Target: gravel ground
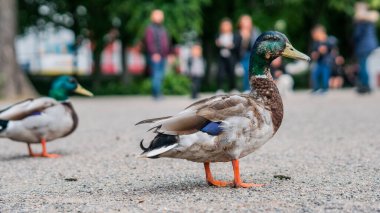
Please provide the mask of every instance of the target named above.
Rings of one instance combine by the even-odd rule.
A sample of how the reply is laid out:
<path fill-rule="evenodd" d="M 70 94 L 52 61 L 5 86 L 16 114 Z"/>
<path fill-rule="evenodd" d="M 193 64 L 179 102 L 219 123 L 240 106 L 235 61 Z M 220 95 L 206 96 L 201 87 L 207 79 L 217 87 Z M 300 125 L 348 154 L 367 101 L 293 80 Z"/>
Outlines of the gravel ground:
<path fill-rule="evenodd" d="M 80 127 L 70 136 L 48 144 L 48 150 L 64 155 L 58 159 L 32 159 L 26 156 L 27 148 L 25 144 L 12 142 L 6 139 L 0 139 L 0 212 L 58 212 L 112 212 L 116 211 L 131 212 L 205 212 L 256 211 L 305 212 L 380 212 L 380 123 L 380 93 L 360 97 L 350 90 L 329 93 L 324 96 L 313 96 L 303 91 L 285 98 L 285 115 L 283 124 L 276 136 L 258 151 L 241 160 L 241 171 L 243 180 L 265 183 L 265 187 L 250 189 L 218 188 L 208 186 L 205 181 L 203 165 L 183 160 L 167 159 L 148 160 L 135 158 L 140 152 L 138 142 L 145 129 L 132 125 L 141 119 L 176 113 L 192 102 L 186 97 L 169 97 L 159 102 L 154 102 L 148 97 L 100 97 L 92 99 L 76 98 L 72 100 L 80 117 Z M 230 163 L 211 164 L 215 177 L 219 179 L 232 179 L 232 169 Z M 279 180 L 276 175 L 289 176 L 291 180 Z M 35 150 L 39 150 L 39 145 L 34 145 Z"/>

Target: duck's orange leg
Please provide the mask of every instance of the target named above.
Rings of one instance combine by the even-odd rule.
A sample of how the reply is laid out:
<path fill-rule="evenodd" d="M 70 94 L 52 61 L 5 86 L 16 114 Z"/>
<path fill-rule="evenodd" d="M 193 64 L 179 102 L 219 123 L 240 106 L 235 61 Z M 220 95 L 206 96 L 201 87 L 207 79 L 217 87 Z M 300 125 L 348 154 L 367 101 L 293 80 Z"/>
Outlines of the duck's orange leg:
<path fill-rule="evenodd" d="M 46 142 L 47 141 L 43 138 L 44 139 L 41 139 L 42 150 L 41 157 L 52 158 L 57 158 L 61 156 L 57 154 L 51 154 L 47 153 Z"/>
<path fill-rule="evenodd" d="M 41 139 L 42 151 L 42 153 L 41 154 L 37 154 L 33 153 L 32 148 L 31 150 L 31 146 L 28 142 L 28 146 L 29 156 L 32 157 L 40 157 L 53 158 L 57 158 L 61 156 L 57 154 L 51 154 L 47 153 L 46 145 L 46 141 L 45 139 Z"/>
<path fill-rule="evenodd" d="M 230 185 L 231 183 L 229 182 L 217 180 L 214 179 L 211 173 L 210 167 L 210 163 L 209 162 L 205 162 L 204 165 L 206 175 L 206 179 L 208 184 L 213 186 L 224 187 Z"/>
<path fill-rule="evenodd" d="M 31 144 L 30 143 L 26 144 L 28 145 L 28 150 L 30 158 L 31 157 L 38 157 L 39 155 L 34 154 L 33 150 L 32 152 Z"/>
<path fill-rule="evenodd" d="M 245 188 L 256 187 L 260 187 L 264 185 L 264 184 L 245 183 L 242 182 L 240 178 L 239 160 L 232 160 L 232 162 L 234 173 L 234 184 L 233 182 L 234 187 L 241 187 Z"/>

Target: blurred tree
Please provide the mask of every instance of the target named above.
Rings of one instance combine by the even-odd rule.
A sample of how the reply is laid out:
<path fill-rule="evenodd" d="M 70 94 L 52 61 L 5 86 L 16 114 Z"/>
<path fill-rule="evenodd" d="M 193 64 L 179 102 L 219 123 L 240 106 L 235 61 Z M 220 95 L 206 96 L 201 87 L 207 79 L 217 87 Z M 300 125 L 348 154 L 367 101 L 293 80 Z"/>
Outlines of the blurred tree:
<path fill-rule="evenodd" d="M 16 1 L 4 0 L 0 0 L 0 66 L 1 67 L 0 74 L 0 91 L 1 97 L 8 98 L 16 98 L 22 96 L 34 96 L 36 93 L 34 89 L 31 85 L 26 77 L 17 64 L 16 58 L 15 47 L 15 42 L 17 23 L 17 10 Z"/>
<path fill-rule="evenodd" d="M 114 0 L 110 1 L 104 0 L 82 0 L 76 1 L 54 0 L 20 0 L 19 8 L 20 12 L 19 18 L 20 26 L 20 32 L 24 32 L 29 26 L 37 26 L 42 30 L 47 23 L 53 23 L 57 26 L 64 26 L 74 31 L 75 35 L 81 35 L 90 36 L 95 40 L 99 42 L 103 37 L 112 27 L 116 27 L 120 28 L 121 36 L 126 42 L 130 44 L 143 36 L 145 27 L 149 22 L 149 17 L 152 10 L 157 8 L 162 9 L 165 13 L 165 23 L 171 36 L 177 41 L 181 41 L 184 32 L 193 31 L 201 35 L 203 23 L 202 10 L 203 6 L 211 4 L 211 0 L 175 0 L 171 1 L 161 0 L 151 0 L 147 1 L 135 0 Z"/>
<path fill-rule="evenodd" d="M 123 46 L 132 45 L 143 40 L 144 32 L 146 27 L 150 22 L 150 14 L 153 9 L 161 9 L 165 15 L 165 25 L 171 38 L 174 40 L 174 43 L 182 43 L 189 39 L 185 36 L 190 34 L 197 39 L 202 35 L 203 17 L 202 8 L 206 5 L 210 4 L 212 0 L 173 0 L 169 1 L 165 0 L 147 0 L 143 1 L 139 0 L 130 0 L 126 1 L 122 0 L 113 0 L 107 7 L 111 16 L 120 20 L 120 35 Z M 124 79 L 124 82 L 128 82 L 129 77 L 127 72 Z"/>
<path fill-rule="evenodd" d="M 183 41 L 183 33 L 192 31 L 199 35 L 202 35 L 203 17 L 202 8 L 207 5 L 210 5 L 211 0 L 174 0 L 170 1 L 164 0 L 148 0 L 144 1 L 138 0 L 130 0 L 126 1 L 120 0 L 115 0 L 110 2 L 109 9 L 112 15 L 120 18 L 122 25 L 121 27 L 122 31 L 126 32 L 130 39 L 128 42 L 133 43 L 135 39 L 142 38 L 146 25 L 148 25 L 150 17 L 150 12 L 155 9 L 160 9 L 164 11 L 165 15 L 165 24 L 171 36 L 178 42 Z"/>
<path fill-rule="evenodd" d="M 19 18 L 20 28 L 20 32 L 23 32 L 30 27 L 37 27 L 37 29 L 44 29 L 48 24 L 52 24 L 70 29 L 74 32 L 75 40 L 79 42 L 79 37 L 89 38 L 92 42 L 93 46 L 93 54 L 95 66 L 94 73 L 94 85 L 96 88 L 99 84 L 100 74 L 100 56 L 104 46 L 104 37 L 113 26 L 114 17 L 111 16 L 107 6 L 110 2 L 106 0 L 84 0 L 76 1 L 54 0 L 20 0 L 19 8 L 20 12 Z M 74 47 L 74 48 L 78 47 L 78 42 Z"/>

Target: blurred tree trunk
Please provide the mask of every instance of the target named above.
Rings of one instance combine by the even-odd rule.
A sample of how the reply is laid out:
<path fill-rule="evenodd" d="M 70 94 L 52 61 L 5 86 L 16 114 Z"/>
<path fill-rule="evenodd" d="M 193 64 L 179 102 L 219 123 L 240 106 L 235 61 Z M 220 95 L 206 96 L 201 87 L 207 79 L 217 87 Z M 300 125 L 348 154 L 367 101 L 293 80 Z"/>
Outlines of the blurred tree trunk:
<path fill-rule="evenodd" d="M 15 41 L 17 25 L 17 9 L 17 0 L 0 0 L 0 94 L 2 98 L 16 98 L 22 96 L 35 96 L 36 93 L 33 87 L 30 83 L 28 79 L 18 66 L 16 59 L 15 45 Z"/>
<path fill-rule="evenodd" d="M 104 45 L 105 45 L 102 37 L 95 39 L 95 47 L 93 53 L 94 66 L 93 79 L 93 87 L 95 91 L 98 91 L 100 89 L 101 85 L 101 74 L 102 76 L 101 67 L 101 55 Z"/>

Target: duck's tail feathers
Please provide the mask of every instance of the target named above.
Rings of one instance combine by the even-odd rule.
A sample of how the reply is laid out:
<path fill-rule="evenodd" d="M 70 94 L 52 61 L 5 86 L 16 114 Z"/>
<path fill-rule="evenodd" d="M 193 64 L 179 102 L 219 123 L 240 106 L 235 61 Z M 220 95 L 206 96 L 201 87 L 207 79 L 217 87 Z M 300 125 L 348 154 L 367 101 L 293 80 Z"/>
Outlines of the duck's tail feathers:
<path fill-rule="evenodd" d="M 153 139 L 148 147 L 144 147 L 143 143 L 143 139 L 140 143 L 140 147 L 143 151 L 139 157 L 144 158 L 159 158 L 161 154 L 166 152 L 174 148 L 178 145 L 179 137 L 176 135 L 170 135 L 159 133 L 159 135 L 158 133 L 154 139 Z"/>
<path fill-rule="evenodd" d="M 9 121 L 7 120 L 1 120 L 0 118 L 0 137 L 4 137 L 5 130 L 7 129 Z"/>

